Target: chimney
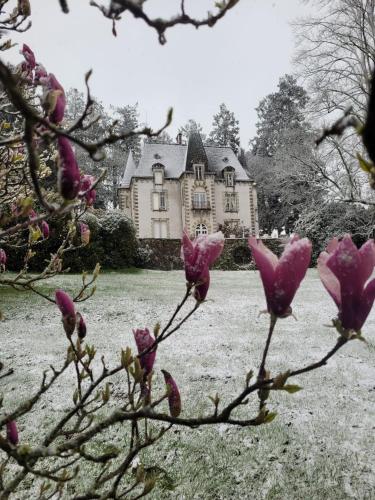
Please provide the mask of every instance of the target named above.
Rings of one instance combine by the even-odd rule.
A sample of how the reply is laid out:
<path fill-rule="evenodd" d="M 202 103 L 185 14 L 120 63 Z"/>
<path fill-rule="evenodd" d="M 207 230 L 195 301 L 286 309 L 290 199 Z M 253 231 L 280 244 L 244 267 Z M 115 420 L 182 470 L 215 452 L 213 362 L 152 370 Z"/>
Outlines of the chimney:
<path fill-rule="evenodd" d="M 180 133 L 182 132 L 178 133 L 176 138 L 176 142 L 178 145 L 182 145 L 182 133 Z"/>

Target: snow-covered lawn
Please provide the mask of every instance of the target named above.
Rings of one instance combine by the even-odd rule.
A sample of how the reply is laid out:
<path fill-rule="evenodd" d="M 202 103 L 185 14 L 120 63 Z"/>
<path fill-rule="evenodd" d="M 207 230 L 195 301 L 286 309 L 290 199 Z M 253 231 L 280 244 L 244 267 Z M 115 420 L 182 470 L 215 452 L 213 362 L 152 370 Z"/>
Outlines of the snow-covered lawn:
<path fill-rule="evenodd" d="M 350 342 L 323 368 L 292 381 L 303 386 L 303 390 L 293 395 L 279 393 L 271 395 L 269 407 L 279 415 L 271 424 L 255 428 L 239 429 L 224 425 L 196 430 L 174 428 L 157 446 L 142 457 L 145 464 L 156 465 L 169 473 L 150 497 L 157 499 L 320 499 L 375 499 L 375 315 L 373 311 L 362 332 L 370 343 Z M 173 374 L 181 389 L 185 416 L 203 413 L 213 407 L 208 397 L 218 392 L 224 402 L 241 389 L 247 372 L 258 367 L 266 336 L 268 316 L 257 316 L 265 303 L 258 273 L 213 271 L 208 300 L 181 329 L 159 347 L 155 369 L 165 368 Z M 118 361 L 120 348 L 134 344 L 131 328 L 152 326 L 158 321 L 165 323 L 184 291 L 185 284 L 183 272 L 142 271 L 135 273 L 107 273 L 99 276 L 97 294 L 79 308 L 87 319 L 89 343 L 93 343 L 111 365 Z M 1 360 L 10 364 L 15 363 L 15 375 L 0 382 L 10 408 L 37 388 L 43 368 L 52 363 L 58 367 L 65 353 L 66 342 L 57 308 L 37 296 L 0 289 L 1 307 L 7 319 L 1 323 Z M 293 309 L 299 321 L 290 318 L 279 321 L 268 359 L 268 366 L 273 374 L 318 360 L 336 343 L 335 331 L 324 326 L 335 315 L 335 307 L 319 281 L 316 271 L 310 270 L 297 295 Z M 57 392 L 47 396 L 32 414 L 32 425 L 27 427 L 20 421 L 21 436 L 23 440 L 38 432 L 42 419 L 45 426 L 70 404 L 69 382 L 62 380 L 57 386 Z M 58 286 L 70 291 L 79 286 L 80 276 L 63 276 L 50 281 L 45 290 L 52 292 Z M 113 389 L 114 397 L 121 399 L 121 382 Z M 25 493 L 21 498 L 31 498 Z"/>

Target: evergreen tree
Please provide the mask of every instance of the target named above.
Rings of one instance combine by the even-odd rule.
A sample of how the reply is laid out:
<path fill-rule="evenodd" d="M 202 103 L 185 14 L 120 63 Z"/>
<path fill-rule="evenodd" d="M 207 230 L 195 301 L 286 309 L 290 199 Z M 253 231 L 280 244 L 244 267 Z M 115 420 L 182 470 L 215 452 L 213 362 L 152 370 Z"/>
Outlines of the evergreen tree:
<path fill-rule="evenodd" d="M 257 124 L 257 136 L 251 141 L 252 151 L 248 159 L 248 166 L 258 185 L 259 222 L 262 230 L 270 234 L 274 228 L 280 230 L 284 227 L 287 232 L 292 232 L 301 212 L 322 198 L 324 188 L 318 179 L 315 171 L 307 167 L 317 161 L 313 148 L 312 132 L 309 125 L 304 118 L 304 111 L 308 101 L 307 93 L 297 82 L 293 76 L 286 75 L 280 79 L 277 92 L 270 94 L 262 99 L 257 109 L 259 120 Z"/>
<path fill-rule="evenodd" d="M 306 125 L 303 113 L 308 102 L 308 97 L 304 88 L 298 85 L 296 79 L 290 75 L 286 75 L 280 79 L 277 92 L 270 94 L 260 101 L 259 105 L 256 109 L 258 115 L 257 134 L 250 144 L 251 145 L 253 154 L 268 157 L 272 157 L 276 152 L 282 141 L 282 137 L 285 131 L 295 130 L 296 131 L 305 129 Z"/>
<path fill-rule="evenodd" d="M 203 131 L 203 127 L 199 123 L 192 119 L 189 119 L 187 123 L 183 126 L 178 129 L 178 133 L 181 133 L 184 140 L 187 141 L 191 132 L 197 132 L 200 134 L 203 144 L 206 140 L 206 135 Z"/>
<path fill-rule="evenodd" d="M 221 146 L 230 146 L 237 155 L 240 143 L 239 132 L 239 123 L 236 119 L 233 112 L 228 109 L 224 103 L 220 105 L 220 109 L 213 119 L 213 128 L 209 136 L 209 143 Z"/>
<path fill-rule="evenodd" d="M 126 133 L 136 129 L 139 127 L 138 105 L 136 104 L 134 105 L 126 105 L 115 109 L 115 111 L 118 116 L 119 121 L 117 130 L 115 131 L 118 133 Z M 134 136 L 128 138 L 120 143 L 122 150 L 128 152 L 131 150 L 136 164 L 140 158 L 141 154 L 141 140 L 139 136 Z"/>

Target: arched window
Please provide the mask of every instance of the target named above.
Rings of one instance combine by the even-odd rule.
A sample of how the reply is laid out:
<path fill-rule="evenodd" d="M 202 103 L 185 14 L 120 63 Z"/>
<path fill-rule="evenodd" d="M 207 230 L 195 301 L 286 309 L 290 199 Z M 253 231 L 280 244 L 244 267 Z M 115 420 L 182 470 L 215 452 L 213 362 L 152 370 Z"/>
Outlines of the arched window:
<path fill-rule="evenodd" d="M 196 237 L 201 235 L 205 235 L 208 234 L 207 226 L 206 225 L 201 223 L 197 225 L 195 231 L 195 235 Z"/>

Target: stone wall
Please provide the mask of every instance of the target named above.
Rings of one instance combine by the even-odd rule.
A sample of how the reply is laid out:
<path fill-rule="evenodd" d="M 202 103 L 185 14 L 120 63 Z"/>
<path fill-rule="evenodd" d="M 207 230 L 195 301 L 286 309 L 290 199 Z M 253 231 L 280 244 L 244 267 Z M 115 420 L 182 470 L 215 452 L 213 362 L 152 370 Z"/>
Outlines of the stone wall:
<path fill-rule="evenodd" d="M 180 256 L 181 240 L 177 239 L 139 239 L 139 266 L 143 268 L 165 270 L 183 269 L 183 264 Z M 251 258 L 251 253 L 247 244 L 247 239 L 226 239 L 224 249 L 220 258 L 216 263 L 214 269 L 232 270 L 255 269 L 255 265 Z M 263 241 L 265 245 L 278 255 L 282 252 L 284 241 L 280 239 L 268 239 Z"/>

